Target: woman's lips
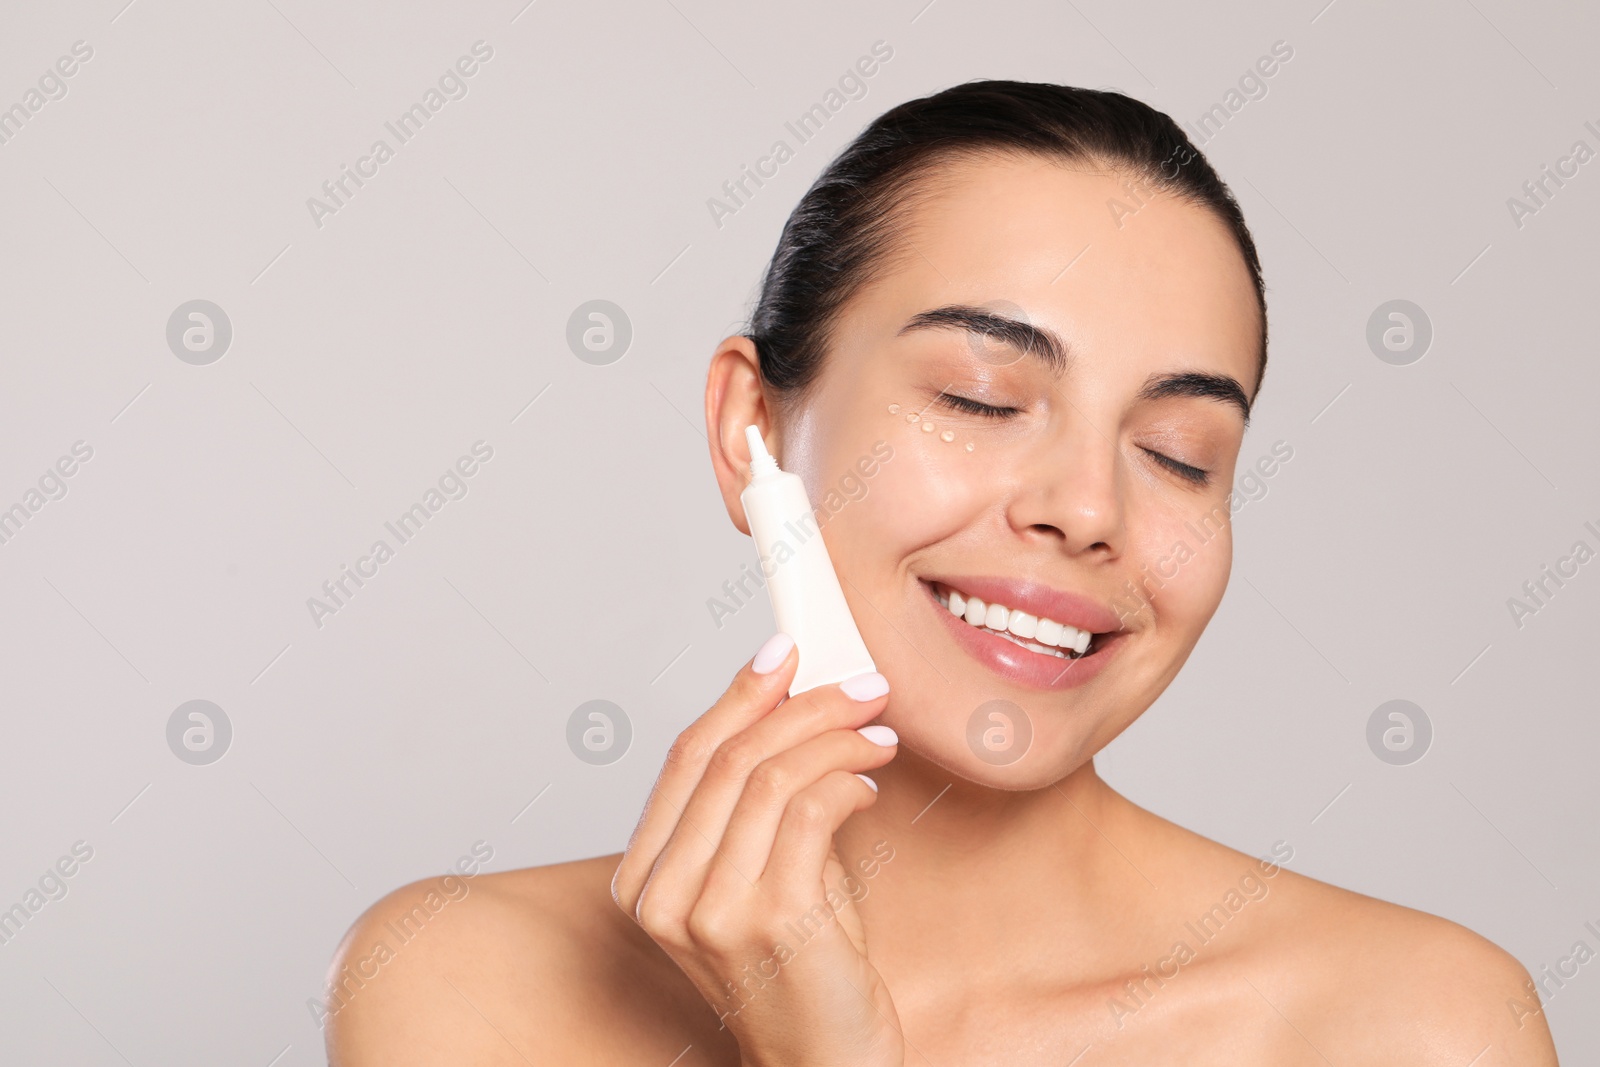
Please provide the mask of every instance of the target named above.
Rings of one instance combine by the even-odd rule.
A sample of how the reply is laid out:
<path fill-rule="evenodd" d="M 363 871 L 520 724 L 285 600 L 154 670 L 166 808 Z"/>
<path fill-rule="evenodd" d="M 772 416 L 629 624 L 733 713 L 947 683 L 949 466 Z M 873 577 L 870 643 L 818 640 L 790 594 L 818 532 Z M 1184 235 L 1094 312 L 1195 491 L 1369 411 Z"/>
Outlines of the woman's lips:
<path fill-rule="evenodd" d="M 1018 579 L 993 576 L 940 574 L 922 579 L 937 585 L 957 590 L 966 598 L 976 597 L 986 604 L 1000 603 L 1010 609 L 1023 611 L 1041 620 L 1047 618 L 1089 633 L 1108 633 L 1122 629 L 1122 616 L 1090 597 L 1053 587 L 1034 579 Z"/>
<path fill-rule="evenodd" d="M 957 643 L 974 658 L 1001 677 L 1015 684 L 1046 690 L 1064 690 L 1084 685 L 1104 669 L 1123 642 L 1124 632 L 1099 633 L 1094 636 L 1090 653 L 1078 658 L 1062 658 L 1033 651 L 954 616 L 938 599 L 932 584 L 926 581 L 918 581 L 927 593 L 927 601 Z"/>

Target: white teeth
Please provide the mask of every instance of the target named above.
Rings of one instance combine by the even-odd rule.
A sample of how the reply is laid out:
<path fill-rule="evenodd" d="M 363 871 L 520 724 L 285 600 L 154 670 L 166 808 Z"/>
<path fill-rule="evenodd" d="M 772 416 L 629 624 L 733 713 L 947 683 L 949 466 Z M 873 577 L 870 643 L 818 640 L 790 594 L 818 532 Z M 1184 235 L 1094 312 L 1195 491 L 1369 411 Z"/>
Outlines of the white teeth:
<path fill-rule="evenodd" d="M 988 606 L 980 599 L 976 597 L 969 597 L 966 602 L 965 619 L 969 624 L 976 626 L 984 625 Z"/>
<path fill-rule="evenodd" d="M 1037 653 L 1053 655 L 1058 658 L 1067 658 L 1067 651 L 1057 648 L 1051 648 L 1034 642 L 1021 639 L 1008 632 L 997 632 L 997 636 L 1001 637 Z"/>
<path fill-rule="evenodd" d="M 1061 656 L 1069 651 L 1081 655 L 1086 652 L 1093 638 L 1092 633 L 1046 618 L 1040 618 L 1000 604 L 987 604 L 979 598 L 962 594 L 952 589 L 943 593 L 936 591 L 936 595 L 951 613 L 975 627 L 985 628 L 1034 651 Z"/>

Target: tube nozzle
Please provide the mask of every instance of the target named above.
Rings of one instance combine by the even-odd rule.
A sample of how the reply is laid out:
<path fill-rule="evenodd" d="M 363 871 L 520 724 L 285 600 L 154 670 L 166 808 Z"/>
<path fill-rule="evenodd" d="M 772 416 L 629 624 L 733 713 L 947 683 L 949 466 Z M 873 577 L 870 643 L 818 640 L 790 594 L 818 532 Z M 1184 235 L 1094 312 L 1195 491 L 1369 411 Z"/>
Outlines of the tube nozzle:
<path fill-rule="evenodd" d="M 778 464 L 768 451 L 757 425 L 751 424 L 746 427 L 745 434 L 751 457 L 750 471 L 752 478 L 779 471 Z"/>

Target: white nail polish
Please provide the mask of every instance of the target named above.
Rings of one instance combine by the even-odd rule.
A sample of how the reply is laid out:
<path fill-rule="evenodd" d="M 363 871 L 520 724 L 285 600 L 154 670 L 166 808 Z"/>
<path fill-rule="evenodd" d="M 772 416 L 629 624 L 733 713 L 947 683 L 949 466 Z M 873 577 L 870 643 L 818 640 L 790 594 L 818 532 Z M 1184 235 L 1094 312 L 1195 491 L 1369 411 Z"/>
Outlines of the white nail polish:
<path fill-rule="evenodd" d="M 870 741 L 877 745 L 887 747 L 898 743 L 897 733 L 890 727 L 880 724 L 872 724 L 858 728 L 857 732 Z"/>

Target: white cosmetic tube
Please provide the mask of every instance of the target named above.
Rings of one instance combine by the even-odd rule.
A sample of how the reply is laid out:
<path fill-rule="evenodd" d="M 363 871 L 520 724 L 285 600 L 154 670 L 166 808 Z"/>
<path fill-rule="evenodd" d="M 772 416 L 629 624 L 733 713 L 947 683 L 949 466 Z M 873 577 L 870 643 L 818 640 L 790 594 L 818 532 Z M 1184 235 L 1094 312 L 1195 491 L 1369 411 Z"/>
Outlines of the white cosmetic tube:
<path fill-rule="evenodd" d="M 745 429 L 751 455 L 751 480 L 740 496 L 755 544 L 779 631 L 789 634 L 799 647 L 798 671 L 788 691 L 790 695 L 877 670 L 850 612 L 801 479 L 794 473 L 782 471 L 767 449 L 756 425 Z"/>

